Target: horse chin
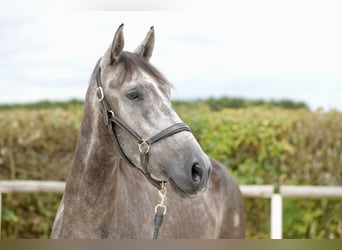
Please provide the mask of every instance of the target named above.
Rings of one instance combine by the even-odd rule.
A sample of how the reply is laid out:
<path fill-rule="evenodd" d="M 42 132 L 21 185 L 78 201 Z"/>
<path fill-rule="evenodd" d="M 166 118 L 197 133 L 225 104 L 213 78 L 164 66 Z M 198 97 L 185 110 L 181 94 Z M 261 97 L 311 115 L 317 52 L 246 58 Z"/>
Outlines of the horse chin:
<path fill-rule="evenodd" d="M 155 181 L 165 182 L 169 182 L 171 187 L 177 195 L 181 197 L 182 198 L 194 198 L 198 196 L 199 192 L 198 192 L 191 194 L 186 192 L 178 186 L 174 180 L 172 178 L 166 179 L 162 177 L 161 178 L 156 176 L 152 174 L 151 175 L 152 179 L 157 180 Z"/>
<path fill-rule="evenodd" d="M 191 190 L 190 192 L 183 189 L 182 189 L 181 185 L 177 184 L 177 183 L 173 178 L 169 177 L 168 178 L 166 173 L 162 173 L 161 175 L 155 175 L 152 173 L 150 173 L 151 178 L 155 180 L 156 181 L 162 182 L 169 183 L 173 191 L 180 197 L 186 199 L 190 199 L 198 197 L 199 195 L 203 193 L 207 190 L 207 186 L 204 187 L 204 188 L 197 190 Z"/>
<path fill-rule="evenodd" d="M 195 198 L 200 194 L 202 193 L 202 191 L 198 191 L 190 193 L 188 192 L 186 192 L 182 189 L 177 184 L 172 178 L 169 178 L 169 182 L 172 188 L 176 194 L 182 198 L 188 199 Z"/>
<path fill-rule="evenodd" d="M 163 177 L 159 177 L 154 175 L 151 173 L 150 175 L 153 180 L 161 182 L 167 182 L 167 178 Z"/>

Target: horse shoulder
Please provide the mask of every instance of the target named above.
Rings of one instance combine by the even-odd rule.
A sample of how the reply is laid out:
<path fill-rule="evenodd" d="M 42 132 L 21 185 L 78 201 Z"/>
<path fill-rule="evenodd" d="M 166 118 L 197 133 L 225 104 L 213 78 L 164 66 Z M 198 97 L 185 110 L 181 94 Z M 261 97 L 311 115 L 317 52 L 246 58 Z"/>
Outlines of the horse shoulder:
<path fill-rule="evenodd" d="M 210 179 L 209 187 L 208 191 L 211 197 L 215 199 L 213 202 L 217 207 L 218 211 L 220 211 L 220 231 L 218 235 L 219 238 L 244 238 L 244 213 L 243 198 L 239 186 L 233 178 L 225 166 L 217 161 L 211 158 L 211 161 L 213 168 Z"/>

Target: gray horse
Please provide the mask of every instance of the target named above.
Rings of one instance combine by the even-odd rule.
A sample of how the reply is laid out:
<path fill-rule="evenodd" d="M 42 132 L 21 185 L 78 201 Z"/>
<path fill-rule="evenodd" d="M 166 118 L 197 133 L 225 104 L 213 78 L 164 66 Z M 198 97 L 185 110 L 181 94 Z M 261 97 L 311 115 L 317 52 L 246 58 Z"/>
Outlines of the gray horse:
<path fill-rule="evenodd" d="M 99 61 L 91 77 L 85 103 L 83 117 L 70 173 L 67 179 L 65 192 L 58 209 L 50 238 L 134 238 L 151 239 L 154 229 L 155 206 L 161 201 L 157 189 L 166 192 L 164 185 L 166 182 L 167 199 L 161 206 L 166 213 L 159 234 L 159 239 L 186 238 L 244 238 L 244 219 L 243 200 L 239 188 L 225 167 L 205 154 L 190 131 L 171 106 L 170 93 L 171 86 L 158 70 L 149 63 L 154 45 L 154 28 L 150 29 L 141 45 L 132 53 L 124 51 L 123 24 L 116 31 L 112 44 Z"/>

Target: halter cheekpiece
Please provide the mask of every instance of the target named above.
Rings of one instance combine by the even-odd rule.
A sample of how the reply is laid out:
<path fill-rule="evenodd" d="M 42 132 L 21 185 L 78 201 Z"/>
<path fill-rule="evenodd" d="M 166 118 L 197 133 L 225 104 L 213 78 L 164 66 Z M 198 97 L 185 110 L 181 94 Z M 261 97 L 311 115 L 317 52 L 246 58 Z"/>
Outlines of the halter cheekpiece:
<path fill-rule="evenodd" d="M 164 181 L 160 181 L 153 179 L 147 169 L 149 158 L 150 149 L 153 143 L 180 132 L 186 131 L 191 132 L 190 128 L 186 124 L 182 123 L 177 123 L 168 127 L 151 137 L 147 139 L 142 137 L 134 130 L 129 126 L 121 119 L 111 110 L 107 101 L 106 101 L 102 83 L 101 78 L 101 70 L 100 63 L 102 58 L 100 58 L 97 63 L 95 70 L 96 70 L 96 79 L 97 85 L 96 90 L 96 94 L 98 101 L 102 106 L 104 120 L 110 134 L 111 138 L 113 142 L 123 159 L 125 159 L 129 164 L 131 166 L 141 171 L 148 181 L 161 191 Z M 133 137 L 134 137 L 138 144 L 138 148 L 140 155 L 140 163 L 142 168 L 137 167 L 130 159 L 125 153 L 121 146 L 115 131 L 115 125 L 129 133 Z"/>

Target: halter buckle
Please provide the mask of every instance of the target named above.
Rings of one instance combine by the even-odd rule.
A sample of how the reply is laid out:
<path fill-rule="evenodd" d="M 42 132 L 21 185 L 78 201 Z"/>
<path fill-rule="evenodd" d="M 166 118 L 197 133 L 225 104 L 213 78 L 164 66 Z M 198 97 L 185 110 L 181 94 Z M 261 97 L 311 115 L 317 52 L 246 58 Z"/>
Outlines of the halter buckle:
<path fill-rule="evenodd" d="M 142 139 L 141 143 L 138 144 L 140 153 L 145 153 L 146 155 L 149 151 L 151 146 L 147 141 L 146 139 Z"/>
<path fill-rule="evenodd" d="M 102 102 L 104 99 L 104 95 L 102 87 L 97 87 L 96 90 L 96 94 L 98 101 L 98 102 Z"/>

